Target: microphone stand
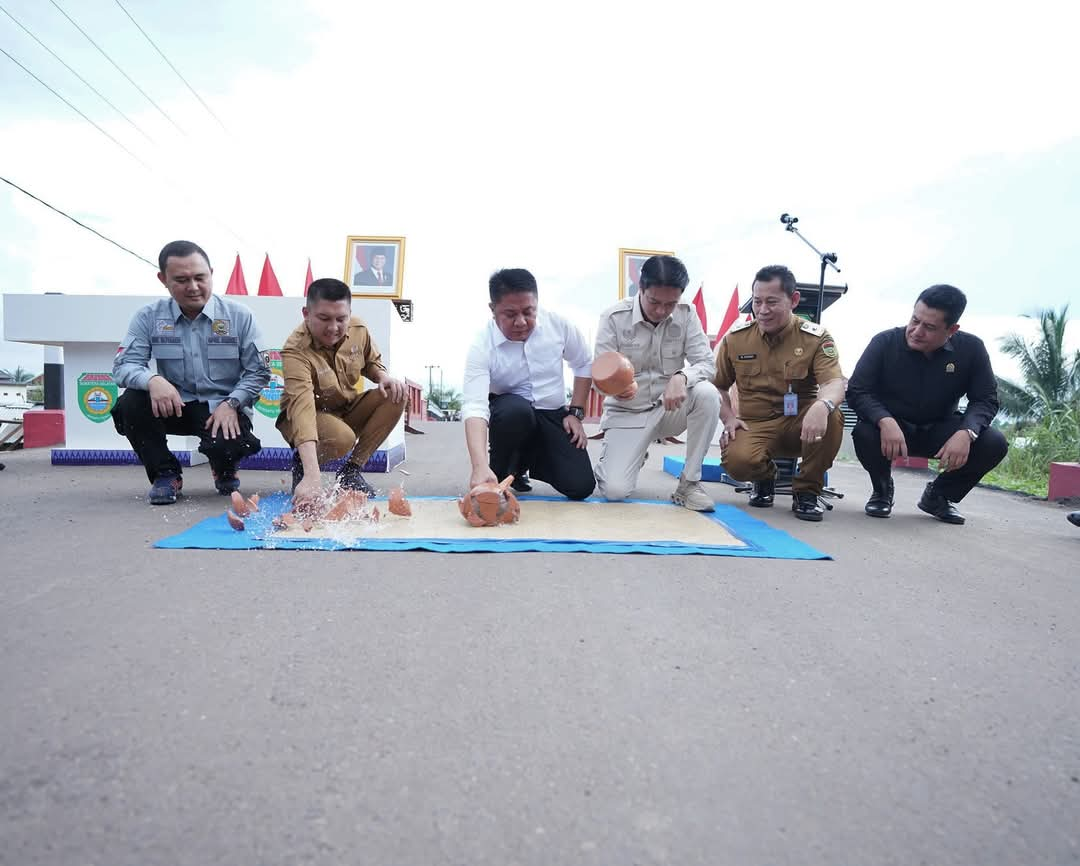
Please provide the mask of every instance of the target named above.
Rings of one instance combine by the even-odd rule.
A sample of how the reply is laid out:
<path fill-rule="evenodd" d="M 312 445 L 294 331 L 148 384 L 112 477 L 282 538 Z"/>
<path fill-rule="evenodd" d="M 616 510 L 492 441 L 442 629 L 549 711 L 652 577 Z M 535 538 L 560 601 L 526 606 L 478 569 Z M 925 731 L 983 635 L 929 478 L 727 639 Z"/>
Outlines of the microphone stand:
<path fill-rule="evenodd" d="M 826 267 L 831 267 L 838 275 L 841 271 L 835 264 L 838 258 L 836 253 L 823 253 L 801 234 L 796 225 L 798 218 L 785 214 L 780 217 L 786 227 L 786 231 L 793 233 L 808 246 L 809 246 L 820 259 L 821 266 L 820 270 L 819 293 L 817 303 L 815 323 L 820 324 L 824 307 L 825 281 Z"/>

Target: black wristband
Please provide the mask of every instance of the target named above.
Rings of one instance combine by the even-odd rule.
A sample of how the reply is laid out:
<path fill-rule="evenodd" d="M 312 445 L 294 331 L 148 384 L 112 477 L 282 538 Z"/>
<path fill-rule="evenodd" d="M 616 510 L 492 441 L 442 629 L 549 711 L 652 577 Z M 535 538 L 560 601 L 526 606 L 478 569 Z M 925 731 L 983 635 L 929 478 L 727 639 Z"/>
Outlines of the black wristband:
<path fill-rule="evenodd" d="M 583 420 L 585 416 L 585 412 L 583 408 L 579 406 L 573 406 L 573 405 L 568 408 L 568 414 L 575 416 L 579 420 Z"/>

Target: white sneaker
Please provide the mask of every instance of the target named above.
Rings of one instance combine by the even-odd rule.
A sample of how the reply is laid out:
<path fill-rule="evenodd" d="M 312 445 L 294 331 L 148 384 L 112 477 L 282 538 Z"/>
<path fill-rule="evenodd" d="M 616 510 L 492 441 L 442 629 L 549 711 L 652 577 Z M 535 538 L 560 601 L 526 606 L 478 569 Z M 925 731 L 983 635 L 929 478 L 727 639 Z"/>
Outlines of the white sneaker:
<path fill-rule="evenodd" d="M 710 512 L 715 510 L 715 504 L 705 491 L 700 482 L 684 480 L 680 475 L 679 483 L 671 498 L 674 503 L 695 511 L 704 512 Z"/>

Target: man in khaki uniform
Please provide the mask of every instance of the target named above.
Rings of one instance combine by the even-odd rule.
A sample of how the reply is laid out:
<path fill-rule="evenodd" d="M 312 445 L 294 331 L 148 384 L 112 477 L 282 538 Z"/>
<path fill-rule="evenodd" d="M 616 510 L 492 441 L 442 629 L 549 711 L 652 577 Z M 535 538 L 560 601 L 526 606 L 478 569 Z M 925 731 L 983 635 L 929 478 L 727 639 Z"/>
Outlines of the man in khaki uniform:
<path fill-rule="evenodd" d="M 619 351 L 633 363 L 638 391 L 633 398 L 606 397 L 601 422 L 604 438 L 595 473 L 599 493 L 609 500 L 624 500 L 634 489 L 650 443 L 656 439 L 688 433 L 685 467 L 671 500 L 695 511 L 714 511 L 714 503 L 700 484 L 702 463 L 718 423 L 719 396 L 711 380 L 715 372 L 710 346 L 694 309 L 680 300 L 690 278 L 682 262 L 671 256 L 652 256 L 642 266 L 638 293 L 607 309 L 600 318 L 595 353 Z"/>
<path fill-rule="evenodd" d="M 800 300 L 793 273 L 784 266 L 769 266 L 758 271 L 753 284 L 754 320 L 733 327 L 717 347 L 715 383 L 724 399 L 720 411 L 723 468 L 734 480 L 754 482 L 749 505 L 766 508 L 773 505 L 775 473 L 774 456 L 802 457 L 799 473 L 793 480 L 792 509 L 799 520 L 821 521 L 825 510 L 820 501 L 825 476 L 839 450 L 843 434 L 843 416 L 836 406 L 844 399 L 845 385 L 835 344 L 824 327 L 802 319 L 792 313 Z M 728 389 L 737 384 L 739 415 L 732 410 Z"/>
<path fill-rule="evenodd" d="M 404 383 L 389 376 L 366 325 L 351 313 L 351 290 L 343 281 L 327 278 L 313 281 L 308 290 L 303 323 L 288 337 L 281 352 L 285 383 L 277 426 L 283 437 L 296 451 L 293 458 L 294 501 L 300 505 L 321 495 L 320 464 L 350 454 L 337 476 L 340 486 L 372 494 L 376 492 L 360 473 L 365 462 L 396 425 L 403 411 L 406 394 Z M 362 375 L 379 386 L 357 394 L 356 386 Z"/>

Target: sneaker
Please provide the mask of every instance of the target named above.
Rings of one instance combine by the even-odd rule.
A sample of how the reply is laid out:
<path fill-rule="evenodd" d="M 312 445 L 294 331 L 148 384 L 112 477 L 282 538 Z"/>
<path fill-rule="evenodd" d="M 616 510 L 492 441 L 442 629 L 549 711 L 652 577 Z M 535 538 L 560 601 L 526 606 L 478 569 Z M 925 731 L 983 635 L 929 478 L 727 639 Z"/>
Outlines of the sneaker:
<path fill-rule="evenodd" d="M 337 482 L 342 489 L 359 491 L 371 496 L 377 495 L 377 490 L 364 479 L 359 466 L 351 462 L 346 462 L 337 473 Z"/>
<path fill-rule="evenodd" d="M 182 485 L 182 476 L 171 472 L 166 472 L 158 476 L 154 481 L 148 495 L 148 502 L 153 505 L 161 505 L 174 504 L 179 496 Z"/>
<path fill-rule="evenodd" d="M 531 492 L 533 488 L 532 486 L 527 472 L 523 472 L 519 475 L 517 475 L 511 483 L 511 487 L 515 492 L 526 493 Z"/>
<path fill-rule="evenodd" d="M 715 510 L 715 504 L 698 481 L 687 481 L 680 476 L 679 484 L 671 496 L 673 502 L 694 511 L 705 512 L 711 512 Z"/>
<path fill-rule="evenodd" d="M 238 477 L 234 468 L 224 469 L 217 470 L 211 467 L 212 476 L 214 481 L 215 488 L 220 495 L 229 496 L 233 492 L 239 490 L 240 484 Z"/>

